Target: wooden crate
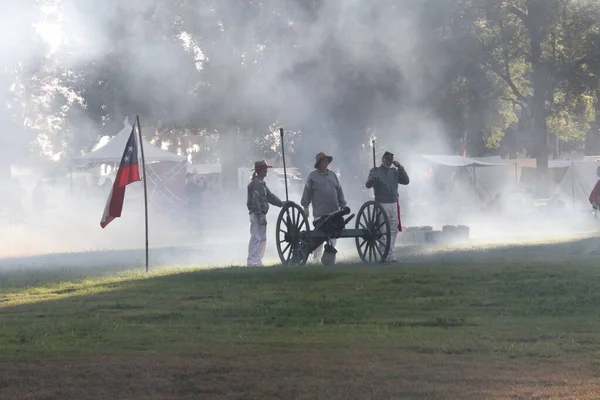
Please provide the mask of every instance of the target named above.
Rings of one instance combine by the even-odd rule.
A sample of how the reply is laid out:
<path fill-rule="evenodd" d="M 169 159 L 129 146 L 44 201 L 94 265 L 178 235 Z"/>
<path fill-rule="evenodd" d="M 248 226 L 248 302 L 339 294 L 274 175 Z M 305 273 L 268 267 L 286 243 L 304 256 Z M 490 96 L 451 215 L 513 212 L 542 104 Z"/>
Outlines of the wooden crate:
<path fill-rule="evenodd" d="M 470 234 L 470 228 L 466 226 L 461 225 L 455 226 L 447 225 L 442 228 L 442 230 L 444 237 L 444 243 L 449 244 L 462 243 L 469 240 Z"/>

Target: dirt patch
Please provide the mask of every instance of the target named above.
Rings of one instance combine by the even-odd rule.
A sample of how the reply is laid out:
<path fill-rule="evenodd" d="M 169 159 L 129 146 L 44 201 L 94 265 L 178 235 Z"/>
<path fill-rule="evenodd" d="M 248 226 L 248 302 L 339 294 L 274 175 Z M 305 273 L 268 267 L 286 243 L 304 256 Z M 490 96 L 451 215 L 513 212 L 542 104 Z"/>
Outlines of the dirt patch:
<path fill-rule="evenodd" d="M 347 350 L 317 351 L 275 350 L 267 351 L 249 350 L 240 352 L 222 351 L 186 356 L 123 356 L 21 361 L 0 363 L 0 399 L 70 400 L 147 399 L 226 399 L 230 400 L 315 399 L 565 399 L 571 398 L 586 399 L 596 398 L 600 392 L 600 381 L 593 376 L 592 366 L 583 366 L 569 360 L 541 362 L 524 359 L 516 360 L 478 356 L 415 354 L 391 350 L 357 351 Z"/>

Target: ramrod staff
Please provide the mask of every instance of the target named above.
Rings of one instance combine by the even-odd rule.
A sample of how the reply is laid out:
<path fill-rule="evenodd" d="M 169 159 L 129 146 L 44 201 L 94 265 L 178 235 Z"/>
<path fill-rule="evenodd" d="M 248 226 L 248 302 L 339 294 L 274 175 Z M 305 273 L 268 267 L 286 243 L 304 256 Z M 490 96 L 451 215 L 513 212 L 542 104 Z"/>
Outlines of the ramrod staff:
<path fill-rule="evenodd" d="M 284 130 L 285 129 L 281 128 L 279 130 L 280 134 L 281 148 L 282 152 L 282 156 L 284 172 L 285 189 L 286 197 L 286 201 L 289 201 L 288 190 L 287 174 L 285 157 L 284 136 Z"/>

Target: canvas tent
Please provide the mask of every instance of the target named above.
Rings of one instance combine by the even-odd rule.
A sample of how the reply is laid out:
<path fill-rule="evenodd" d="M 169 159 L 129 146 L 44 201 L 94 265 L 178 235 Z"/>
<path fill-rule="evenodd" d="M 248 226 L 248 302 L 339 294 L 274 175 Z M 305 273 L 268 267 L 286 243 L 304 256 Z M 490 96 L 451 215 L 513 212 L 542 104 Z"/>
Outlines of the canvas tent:
<path fill-rule="evenodd" d="M 564 192 L 562 187 L 567 185 L 565 180 L 570 172 L 573 161 L 567 160 L 549 160 L 548 165 L 548 176 L 549 193 L 564 195 L 569 194 L 569 198 L 572 191 Z M 537 178 L 536 165 L 535 159 L 520 159 L 515 161 L 517 161 L 520 168 L 520 174 L 519 183 L 521 188 L 532 193 L 535 192 Z"/>
<path fill-rule="evenodd" d="M 469 166 L 482 167 L 490 167 L 499 166 L 514 165 L 516 161 L 508 160 L 504 160 L 498 156 L 473 158 L 474 157 L 466 157 L 455 155 L 421 155 L 422 158 L 434 164 L 452 167 L 465 167 Z"/>
<path fill-rule="evenodd" d="M 450 171 L 455 170 L 452 174 L 446 174 L 446 177 L 451 177 L 454 187 L 458 186 L 467 189 L 470 184 L 480 200 L 488 200 L 508 187 L 514 187 L 518 184 L 519 189 L 534 192 L 536 179 L 536 159 L 527 159 L 505 160 L 498 157 L 471 158 L 451 155 L 447 156 L 437 156 L 423 155 L 422 159 L 433 165 L 445 167 Z M 555 195 L 559 195 L 562 200 L 578 209 L 589 209 L 588 197 L 598 179 L 596 171 L 600 163 L 600 157 L 584 157 L 576 160 L 549 160 L 548 167 L 551 187 L 550 191 Z"/>
<path fill-rule="evenodd" d="M 516 164 L 514 160 L 503 160 L 500 156 L 475 158 L 453 155 L 421 155 L 422 159 L 435 166 L 448 168 L 452 172 L 447 174 L 447 179 L 451 179 L 451 189 L 456 189 L 457 186 L 465 191 L 468 190 L 471 192 L 469 196 L 477 201 L 489 201 L 508 187 L 516 189 L 518 181 L 518 172 Z"/>
<path fill-rule="evenodd" d="M 572 160 L 549 160 L 548 167 L 549 181 L 551 186 L 550 190 L 554 195 L 558 195 L 564 201 L 571 204 L 576 208 L 589 208 L 588 197 L 597 180 L 596 170 L 600 163 L 600 157 L 585 156 Z M 536 176 L 536 159 L 518 159 L 517 162 L 521 171 L 520 176 L 519 183 L 522 188 L 529 188 L 532 192 L 535 188 Z"/>
<path fill-rule="evenodd" d="M 71 161 L 72 165 L 102 164 L 119 163 L 123 154 L 127 141 L 131 133 L 132 127 L 126 119 L 124 122 L 124 128 L 113 138 L 105 145 L 89 153 L 72 159 Z M 188 160 L 185 156 L 180 156 L 161 149 L 151 144 L 145 139 L 143 139 L 144 154 L 146 163 L 159 162 L 175 162 L 180 163 Z"/>
<path fill-rule="evenodd" d="M 146 166 L 148 193 L 148 201 L 151 206 L 183 206 L 187 201 L 185 190 L 185 176 L 187 165 L 187 160 L 186 156 L 180 156 L 161 149 L 149 143 L 146 139 L 142 139 Z M 73 158 L 71 162 L 72 167 L 92 164 L 118 164 L 121 160 L 127 142 L 133 128 L 126 119 L 122 130 L 104 146 L 85 155 Z"/>
<path fill-rule="evenodd" d="M 557 193 L 566 200 L 570 199 L 574 209 L 589 209 L 590 205 L 588 201 L 589 196 L 598 179 L 596 172 L 600 163 L 584 161 L 572 161 L 559 186 Z"/>

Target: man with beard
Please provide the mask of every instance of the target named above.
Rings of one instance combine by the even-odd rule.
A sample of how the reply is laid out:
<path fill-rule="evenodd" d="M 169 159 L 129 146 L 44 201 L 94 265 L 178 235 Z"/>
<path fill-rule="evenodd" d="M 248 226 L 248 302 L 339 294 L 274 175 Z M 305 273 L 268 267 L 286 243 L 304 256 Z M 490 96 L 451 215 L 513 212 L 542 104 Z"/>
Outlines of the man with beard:
<path fill-rule="evenodd" d="M 398 196 L 398 184 L 408 185 L 410 180 L 404 167 L 398 162 L 394 160 L 394 155 L 386 151 L 382 158 L 382 163 L 380 167 L 371 169 L 365 187 L 374 189 L 375 201 L 381 204 L 385 211 L 389 219 L 391 232 L 390 241 L 390 249 L 386 261 L 393 262 L 397 262 L 395 248 L 397 235 L 400 222 Z"/>

